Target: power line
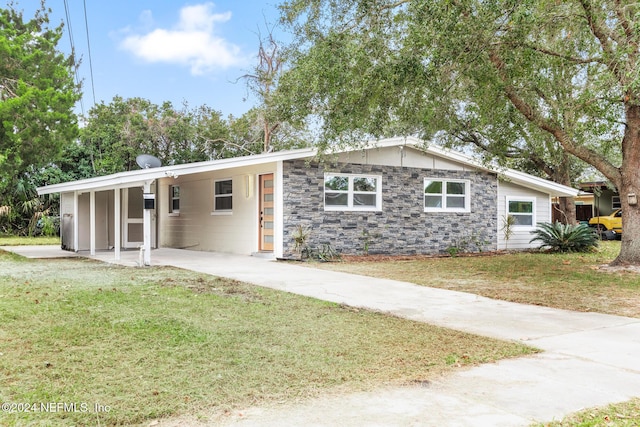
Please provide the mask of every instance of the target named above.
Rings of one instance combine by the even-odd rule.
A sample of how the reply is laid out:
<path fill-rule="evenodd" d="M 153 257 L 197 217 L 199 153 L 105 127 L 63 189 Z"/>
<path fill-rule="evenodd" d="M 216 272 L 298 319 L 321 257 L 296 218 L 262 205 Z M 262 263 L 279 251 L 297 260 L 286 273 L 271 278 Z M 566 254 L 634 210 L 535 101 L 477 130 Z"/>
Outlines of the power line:
<path fill-rule="evenodd" d="M 69 9 L 67 0 L 64 0 L 65 15 L 66 19 L 69 37 L 70 41 L 71 50 L 75 62 L 75 46 L 71 22 Z M 78 73 L 78 68 L 76 65 L 75 70 L 75 76 L 76 84 L 80 87 L 80 81 Z M 82 98 L 80 98 L 80 104 L 82 115 L 84 115 L 84 107 Z"/>
<path fill-rule="evenodd" d="M 92 62 L 91 48 L 89 34 L 89 29 L 88 24 L 86 4 L 86 0 L 83 0 L 84 14 L 85 26 L 87 42 L 89 62 L 91 86 L 93 98 L 93 103 L 95 106 L 96 102 L 95 91 L 93 71 Z"/>

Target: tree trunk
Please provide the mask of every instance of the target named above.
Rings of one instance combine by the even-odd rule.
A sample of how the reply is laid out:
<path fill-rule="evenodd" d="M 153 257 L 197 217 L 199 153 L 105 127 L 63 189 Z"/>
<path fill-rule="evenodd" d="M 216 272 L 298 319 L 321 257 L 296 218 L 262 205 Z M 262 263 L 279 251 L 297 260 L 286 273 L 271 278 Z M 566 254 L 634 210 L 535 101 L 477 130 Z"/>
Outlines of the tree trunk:
<path fill-rule="evenodd" d="M 558 206 L 553 208 L 560 210 L 560 222 L 564 224 L 570 224 L 574 225 L 577 223 L 576 214 L 576 210 L 575 199 L 572 197 L 560 197 L 559 200 Z"/>
<path fill-rule="evenodd" d="M 552 177 L 553 180 L 561 184 L 571 187 L 573 186 L 570 170 L 571 170 L 571 162 L 568 153 L 563 150 L 562 155 L 562 160 L 558 166 L 556 167 Z M 559 204 L 558 208 L 562 213 L 561 218 L 561 222 L 565 224 L 571 224 L 573 225 L 577 223 L 576 216 L 576 212 L 575 199 L 572 197 L 561 197 L 559 200 Z"/>
<path fill-rule="evenodd" d="M 640 199 L 640 106 L 627 106 L 627 124 L 622 144 L 623 159 L 621 183 L 618 187 L 622 210 L 622 224 L 623 228 L 621 252 L 611 265 L 618 265 L 631 264 L 640 265 L 640 205 L 637 201 L 633 204 L 628 204 L 635 194 L 636 199 Z"/>

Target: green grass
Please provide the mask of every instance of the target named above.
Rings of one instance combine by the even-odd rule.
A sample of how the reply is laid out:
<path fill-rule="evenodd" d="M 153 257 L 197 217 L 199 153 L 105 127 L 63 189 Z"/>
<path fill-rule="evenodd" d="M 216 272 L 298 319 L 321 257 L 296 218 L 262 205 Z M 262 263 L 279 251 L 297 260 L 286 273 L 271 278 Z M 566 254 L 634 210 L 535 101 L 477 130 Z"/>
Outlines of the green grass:
<path fill-rule="evenodd" d="M 60 245 L 60 236 L 46 237 L 44 236 L 36 237 L 12 236 L 2 235 L 0 233 L 0 246 L 13 246 L 36 245 Z"/>
<path fill-rule="evenodd" d="M 640 425 L 640 397 L 626 402 L 614 404 L 601 408 L 593 408 L 578 412 L 567 417 L 560 421 L 556 421 L 542 424 L 538 424 L 538 426 L 550 427 L 635 427 Z"/>
<path fill-rule="evenodd" d="M 603 266 L 615 259 L 620 247 L 620 242 L 603 242 L 598 252 L 561 254 L 522 252 L 483 256 L 434 258 L 382 259 L 360 257 L 357 262 L 309 264 L 316 267 L 405 281 L 422 285 L 472 293 L 496 299 L 580 311 L 592 311 L 640 318 L 640 273 L 625 271 L 609 272 Z"/>
<path fill-rule="evenodd" d="M 0 252 L 0 402 L 76 404 L 78 410 L 37 413 L 0 413 L 0 426 L 97 425 L 134 425 L 169 416 L 207 414 L 259 404 L 302 399 L 328 392 L 372 389 L 383 384 L 405 384 L 428 380 L 461 367 L 532 353 L 530 348 L 339 305 L 182 270 L 158 267 L 137 269 L 104 264 L 82 259 L 30 260 Z M 94 412 L 96 403 L 110 411 Z"/>
<path fill-rule="evenodd" d="M 620 242 L 604 241 L 597 251 L 584 254 L 558 254 L 525 252 L 473 257 L 435 258 L 393 258 L 359 257 L 355 260 L 337 263 L 307 264 L 316 267 L 405 281 L 428 286 L 474 293 L 492 298 L 579 311 L 590 311 L 634 317 L 640 317 L 640 273 L 627 271 L 610 271 L 605 267 L 619 254 Z M 598 427 L 602 426 L 627 427 L 640 426 L 640 398 L 602 408 L 591 409 L 570 415 L 561 421 L 539 424 L 550 427 Z"/>

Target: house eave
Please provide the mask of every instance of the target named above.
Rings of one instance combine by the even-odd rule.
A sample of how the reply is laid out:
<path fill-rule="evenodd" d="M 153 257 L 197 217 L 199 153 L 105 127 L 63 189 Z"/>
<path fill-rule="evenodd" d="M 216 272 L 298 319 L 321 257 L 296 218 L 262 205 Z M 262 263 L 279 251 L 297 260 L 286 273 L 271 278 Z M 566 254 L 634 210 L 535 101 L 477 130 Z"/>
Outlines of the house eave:
<path fill-rule="evenodd" d="M 495 173 L 503 179 L 534 190 L 547 193 L 552 197 L 576 197 L 580 190 L 509 168 L 496 168 L 483 164 L 472 157 L 462 153 L 438 146 L 429 144 L 425 146 L 424 141 L 414 137 L 398 137 L 383 140 L 370 142 L 370 147 L 386 147 L 403 145 L 410 146 L 423 151 L 429 154 L 445 158 L 473 168 Z"/>
<path fill-rule="evenodd" d="M 304 148 L 300 149 L 210 161 L 167 166 L 124 172 L 76 181 L 45 186 L 37 188 L 39 195 L 55 193 L 97 191 L 128 187 L 141 186 L 150 181 L 158 179 L 253 165 L 297 159 L 315 157 L 318 153 L 316 148 Z M 407 146 L 420 150 L 428 154 L 445 158 L 469 167 L 495 173 L 506 180 L 532 189 L 546 193 L 553 197 L 575 197 L 579 190 L 508 168 L 493 168 L 484 164 L 465 154 L 430 144 L 425 145 L 424 141 L 414 137 L 397 137 L 366 142 L 361 148 L 368 149 Z M 346 149 L 335 150 L 336 153 L 350 151 Z"/>
<path fill-rule="evenodd" d="M 300 158 L 313 157 L 318 153 L 316 149 L 308 148 L 281 152 L 209 161 L 167 166 L 123 172 L 99 177 L 39 187 L 36 189 L 39 195 L 56 193 L 73 192 L 100 191 L 121 188 L 140 186 L 146 182 L 158 179 L 226 169 L 281 161 Z"/>

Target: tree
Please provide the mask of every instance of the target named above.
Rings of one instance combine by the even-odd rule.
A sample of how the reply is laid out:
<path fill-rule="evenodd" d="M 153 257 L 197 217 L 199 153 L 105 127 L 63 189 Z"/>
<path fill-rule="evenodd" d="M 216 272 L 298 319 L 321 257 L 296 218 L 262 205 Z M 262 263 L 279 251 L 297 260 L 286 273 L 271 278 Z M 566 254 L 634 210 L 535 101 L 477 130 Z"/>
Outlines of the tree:
<path fill-rule="evenodd" d="M 355 130 L 367 134 L 419 132 L 423 137 L 440 136 L 448 139 L 477 134 L 504 155 L 526 135 L 537 141 L 534 146 L 548 157 L 558 149 L 594 167 L 617 187 L 622 200 L 624 232 L 620 254 L 614 263 L 640 264 L 640 207 L 628 204 L 632 194 L 640 195 L 640 4 L 622 0 L 524 0 L 464 0 L 442 1 L 374 0 L 339 1 L 317 0 L 290 0 L 282 6 L 283 18 L 293 29 L 297 42 L 291 71 L 281 79 L 283 109 L 294 118 L 315 112 L 321 118 L 326 138 L 339 140 Z"/>
<path fill-rule="evenodd" d="M 156 156 L 165 164 L 179 164 L 207 160 L 217 156 L 228 137 L 229 129 L 220 113 L 205 106 L 192 110 L 185 104 L 181 110 L 176 110 L 170 102 L 165 102 L 160 106 L 142 98 L 125 99 L 117 95 L 109 104 L 102 103 L 93 107 L 89 112 L 86 125 L 81 134 L 81 143 L 90 154 L 95 174 L 104 175 L 138 168 L 135 157 L 144 153 Z"/>
<path fill-rule="evenodd" d="M 43 2 L 33 18 L 25 22 L 22 14 L 10 3 L 6 9 L 0 9 L 0 199 L 2 227 L 8 231 L 25 228 L 24 223 L 34 211 L 27 206 L 36 206 L 32 175 L 42 167 L 58 159 L 63 148 L 74 140 L 77 134 L 77 118 L 73 110 L 74 104 L 80 97 L 79 86 L 74 83 L 75 62 L 73 55 L 66 56 L 56 48 L 62 35 L 62 25 L 54 28 L 49 28 L 49 12 Z"/>
<path fill-rule="evenodd" d="M 81 145 L 90 155 L 95 175 L 103 175 L 139 168 L 135 160 L 138 155 L 144 153 L 151 154 L 159 158 L 165 165 L 186 163 L 254 154 L 262 152 L 262 124 L 253 109 L 239 118 L 230 117 L 224 118 L 221 113 L 205 105 L 192 109 L 186 104 L 178 110 L 168 101 L 159 106 L 141 98 L 125 99 L 117 95 L 109 104 L 102 103 L 93 107 L 90 111 L 81 134 Z M 282 145 L 274 134 L 271 142 L 277 146 Z M 286 135 L 283 131 L 277 135 Z"/>
<path fill-rule="evenodd" d="M 273 28 L 268 28 L 267 38 L 263 38 L 259 33 L 259 46 L 257 58 L 258 62 L 252 71 L 242 77 L 247 82 L 247 86 L 258 98 L 262 105 L 260 109 L 253 109 L 253 113 L 261 125 L 262 142 L 263 144 L 262 151 L 267 152 L 274 148 L 271 145 L 273 134 L 280 128 L 281 123 L 274 110 L 271 106 L 272 100 L 272 93 L 275 89 L 279 78 L 283 70 L 283 66 L 284 62 L 280 46 L 273 34 Z"/>
<path fill-rule="evenodd" d="M 300 121 L 286 121 L 277 106 L 275 95 L 280 78 L 284 71 L 285 59 L 283 49 L 274 35 L 275 26 L 267 26 L 267 34 L 264 38 L 259 31 L 259 46 L 256 66 L 249 72 L 240 78 L 245 80 L 248 88 L 258 99 L 259 105 L 251 109 L 239 118 L 230 118 L 230 126 L 237 131 L 232 135 L 241 139 L 235 142 L 246 149 L 250 146 L 255 146 L 259 140 L 261 144 L 260 150 L 249 148 L 253 152 L 264 152 L 308 146 L 310 138 L 305 129 L 305 124 Z"/>

